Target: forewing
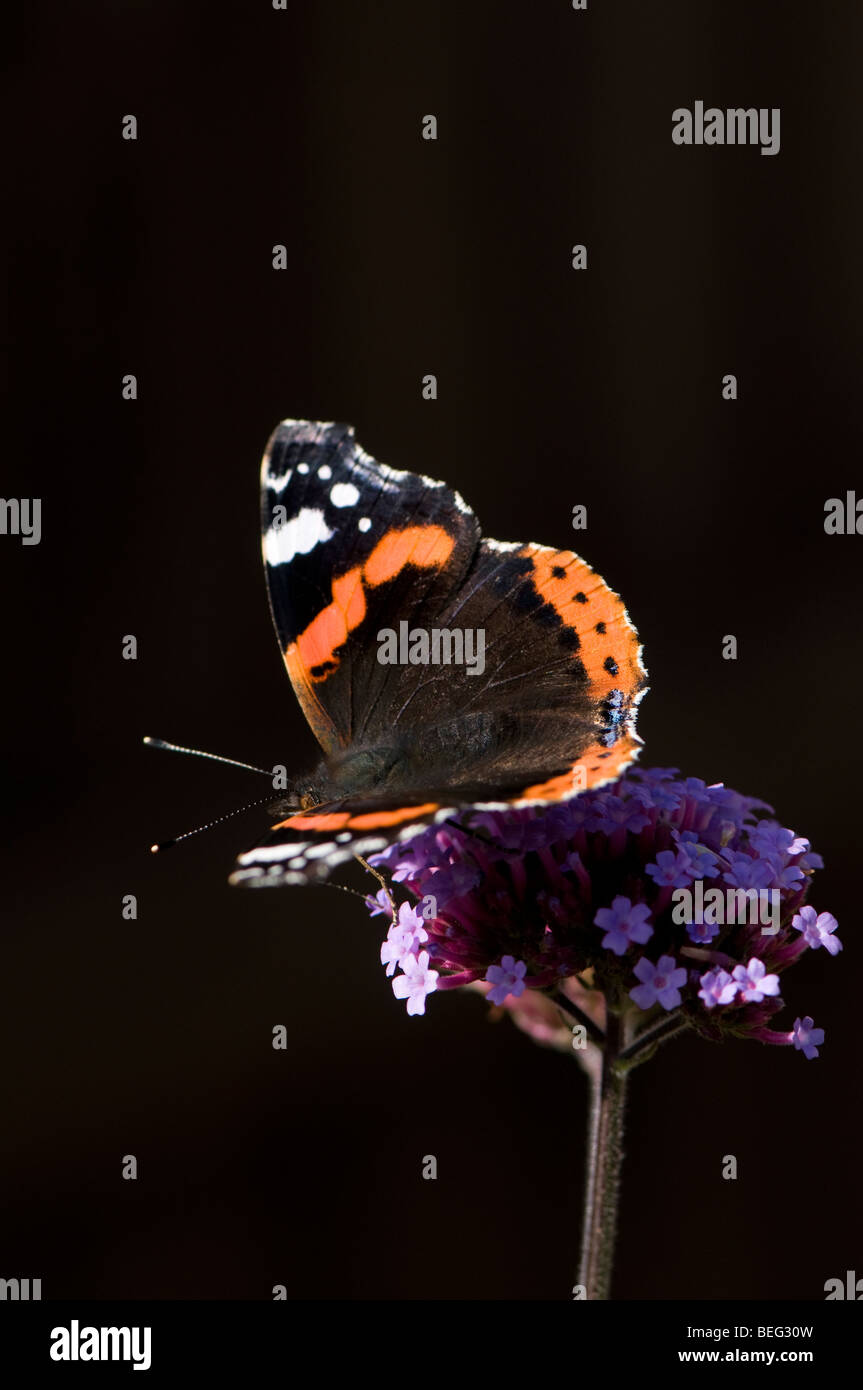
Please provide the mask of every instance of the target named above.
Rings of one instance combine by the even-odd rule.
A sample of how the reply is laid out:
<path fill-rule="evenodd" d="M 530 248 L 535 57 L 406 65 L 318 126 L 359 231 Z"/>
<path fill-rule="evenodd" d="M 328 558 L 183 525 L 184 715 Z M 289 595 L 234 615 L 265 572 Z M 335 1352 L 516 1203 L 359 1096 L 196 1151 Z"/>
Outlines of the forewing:
<path fill-rule="evenodd" d="M 440 482 L 379 464 L 357 445 L 351 426 L 284 420 L 271 435 L 261 466 L 262 546 L 274 625 L 290 679 L 311 727 L 327 754 L 363 741 L 375 727 L 375 711 L 393 669 L 377 662 L 379 627 L 392 627 L 401 615 L 415 615 L 420 619 L 445 607 L 460 586 L 472 563 L 479 541 L 479 523 L 457 493 Z"/>

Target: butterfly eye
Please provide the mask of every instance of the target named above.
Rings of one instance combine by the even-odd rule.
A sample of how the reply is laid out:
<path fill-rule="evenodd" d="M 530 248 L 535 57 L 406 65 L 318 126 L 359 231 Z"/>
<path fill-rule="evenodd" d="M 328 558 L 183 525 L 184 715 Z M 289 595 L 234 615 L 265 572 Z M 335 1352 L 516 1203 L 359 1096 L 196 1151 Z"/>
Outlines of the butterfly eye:
<path fill-rule="evenodd" d="M 312 809 L 320 804 L 321 799 L 309 786 L 302 786 L 288 791 L 277 800 L 269 804 L 267 808 L 268 812 L 277 816 L 284 817 L 300 811 Z"/>

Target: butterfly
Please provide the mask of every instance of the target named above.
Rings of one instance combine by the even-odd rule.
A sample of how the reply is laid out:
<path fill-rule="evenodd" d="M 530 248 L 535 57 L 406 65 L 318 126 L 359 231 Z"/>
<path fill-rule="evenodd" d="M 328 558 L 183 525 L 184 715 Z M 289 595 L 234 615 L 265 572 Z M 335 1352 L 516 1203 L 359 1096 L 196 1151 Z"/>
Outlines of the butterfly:
<path fill-rule="evenodd" d="M 261 468 L 262 549 L 273 621 L 288 677 L 323 754 L 317 766 L 291 783 L 273 809 L 276 820 L 259 843 L 239 856 L 231 883 L 250 886 L 302 884 L 325 879 L 338 864 L 382 849 L 468 808 L 497 809 L 555 803 L 617 779 L 640 751 L 634 716 L 647 684 L 638 637 L 619 596 L 576 553 L 532 543 L 510 543 L 484 538 L 477 518 L 458 493 L 440 481 L 380 464 L 363 451 L 349 425 L 285 420 L 269 438 Z"/>

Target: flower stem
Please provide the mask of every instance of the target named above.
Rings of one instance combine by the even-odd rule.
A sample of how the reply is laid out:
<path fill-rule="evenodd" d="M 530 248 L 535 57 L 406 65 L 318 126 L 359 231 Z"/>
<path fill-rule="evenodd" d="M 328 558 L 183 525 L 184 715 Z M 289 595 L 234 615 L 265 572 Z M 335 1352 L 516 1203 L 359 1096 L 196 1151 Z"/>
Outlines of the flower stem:
<path fill-rule="evenodd" d="M 622 1138 L 627 1071 L 616 1066 L 621 1040 L 621 1019 L 609 1012 L 606 1041 L 601 1065 L 591 1077 L 591 1095 L 588 1156 L 580 1268 L 578 1278 L 588 1300 L 605 1300 L 609 1298 L 617 1220 L 621 1164 L 623 1157 Z"/>
<path fill-rule="evenodd" d="M 689 1020 L 678 1012 L 662 1019 L 636 1036 L 619 1054 L 619 1061 L 627 1064 L 630 1068 L 649 1058 L 660 1044 L 677 1035 L 689 1027 Z"/>
<path fill-rule="evenodd" d="M 568 1013 L 578 1021 L 585 1029 L 587 1036 L 594 1042 L 601 1046 L 605 1043 L 605 1034 L 581 1009 L 560 990 L 554 996 L 554 1001 L 563 1011 Z"/>

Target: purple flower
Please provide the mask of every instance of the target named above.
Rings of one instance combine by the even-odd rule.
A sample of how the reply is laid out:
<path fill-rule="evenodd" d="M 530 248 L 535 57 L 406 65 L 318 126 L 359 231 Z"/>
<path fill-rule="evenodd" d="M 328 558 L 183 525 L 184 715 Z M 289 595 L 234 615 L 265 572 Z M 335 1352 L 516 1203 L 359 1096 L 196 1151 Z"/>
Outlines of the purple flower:
<path fill-rule="evenodd" d="M 773 881 L 774 886 L 791 891 L 797 891 L 802 885 L 804 881 L 804 872 L 797 863 L 783 868 L 776 868 Z M 772 863 L 776 861 L 767 861 Z"/>
<path fill-rule="evenodd" d="M 673 837 L 692 864 L 694 878 L 714 878 L 719 876 L 718 856 L 706 846 L 699 843 L 697 834 L 691 831 L 681 832 L 672 829 Z"/>
<path fill-rule="evenodd" d="M 799 864 L 804 870 L 809 871 L 823 869 L 824 865 L 823 857 L 819 853 L 808 851 L 798 859 Z"/>
<path fill-rule="evenodd" d="M 646 872 L 658 886 L 668 886 L 679 888 L 688 886 L 697 875 L 692 861 L 683 849 L 677 853 L 666 849 L 657 854 L 655 863 L 646 864 Z"/>
<path fill-rule="evenodd" d="M 798 1017 L 795 1021 L 791 1039 L 796 1050 L 802 1050 L 806 1059 L 812 1059 L 819 1056 L 819 1047 L 824 1043 L 825 1033 L 823 1029 L 813 1027 L 813 1020 L 809 1015 L 802 1019 Z"/>
<path fill-rule="evenodd" d="M 833 914 L 825 913 L 818 915 L 812 906 L 805 906 L 792 918 L 792 927 L 803 933 L 805 941 L 813 950 L 822 946 L 833 956 L 843 949 L 842 944 L 837 937 L 833 935 L 839 925 Z"/>
<path fill-rule="evenodd" d="M 548 843 L 548 826 L 536 820 L 529 810 L 522 812 L 515 812 L 503 817 L 500 812 L 477 812 L 472 819 L 472 826 L 476 829 L 484 830 L 490 835 L 503 847 L 524 854 L 541 849 Z M 578 799 L 574 804 L 578 805 Z"/>
<path fill-rule="evenodd" d="M 719 783 L 706 788 L 705 798 L 718 809 L 720 822 L 739 831 L 752 817 L 753 811 L 757 809 L 771 810 L 773 809 L 758 799 L 745 796 Z"/>
<path fill-rule="evenodd" d="M 705 920 L 694 920 L 685 924 L 687 933 L 691 941 L 698 945 L 709 945 L 721 931 L 718 923 Z"/>
<path fill-rule="evenodd" d="M 659 782 L 648 787 L 639 787 L 639 798 L 644 806 L 660 811 L 664 811 L 672 813 L 678 810 L 683 800 L 682 795 L 675 785 Z"/>
<path fill-rule="evenodd" d="M 500 965 L 490 965 L 484 979 L 495 987 L 488 992 L 487 998 L 495 1005 L 502 1005 L 509 995 L 518 998 L 525 990 L 524 977 L 528 971 L 525 961 L 516 961 L 512 955 L 503 955 Z"/>
<path fill-rule="evenodd" d="M 403 959 L 418 953 L 421 944 L 428 941 L 428 933 L 425 929 L 420 913 L 409 904 L 403 903 L 399 908 L 397 921 L 390 926 L 387 938 L 381 945 L 381 963 L 387 965 L 386 975 L 390 978 L 394 973 L 397 965 L 404 970 Z"/>
<path fill-rule="evenodd" d="M 429 955 L 427 951 L 421 951 L 418 956 L 411 954 L 404 959 L 402 966 L 404 973 L 392 980 L 393 993 L 397 999 L 407 999 L 407 1015 L 423 1015 L 425 1011 L 425 1001 L 427 994 L 436 991 L 439 972 L 429 969 Z"/>
<path fill-rule="evenodd" d="M 685 968 L 677 967 L 673 956 L 661 956 L 656 965 L 645 957 L 641 958 L 635 967 L 634 974 L 643 983 L 629 991 L 629 997 L 643 1010 L 649 1009 L 658 1001 L 666 1011 L 680 1006 L 682 999 L 679 988 L 687 982 L 687 972 Z"/>
<path fill-rule="evenodd" d="M 775 974 L 766 974 L 766 967 L 761 959 L 752 957 L 748 966 L 738 965 L 733 969 L 733 977 L 737 984 L 742 999 L 747 1002 L 760 1003 L 766 995 L 775 996 L 779 994 L 779 977 Z"/>
<path fill-rule="evenodd" d="M 720 968 L 715 968 L 701 976 L 699 995 L 707 1009 L 711 1009 L 717 1005 L 726 1005 L 733 1000 L 738 990 L 738 984 L 727 971 Z"/>
<path fill-rule="evenodd" d="M 749 833 L 749 843 L 759 856 L 766 858 L 773 856 L 794 856 L 809 849 L 809 841 L 795 836 L 794 832 L 773 821 L 761 820 Z"/>
<path fill-rule="evenodd" d="M 731 867 L 723 875 L 724 881 L 734 887 L 759 889 L 770 887 L 774 877 L 773 867 L 768 861 L 755 858 L 743 853 L 731 853 Z"/>
<path fill-rule="evenodd" d="M 804 906 L 813 872 L 822 862 L 805 840 L 774 820 L 765 802 L 698 778 L 681 778 L 674 770 L 632 768 L 614 783 L 554 805 L 493 810 L 466 807 L 373 857 L 398 886 L 401 903 L 380 955 L 399 994 L 419 1013 L 429 993 L 471 986 L 508 1008 L 547 1005 L 555 1013 L 558 991 L 576 989 L 594 1005 L 584 1011 L 603 1022 L 612 1010 L 636 1026 L 638 1010 L 682 1008 L 685 1025 L 711 1039 L 738 1036 L 790 1047 L 794 1034 L 769 1026 L 783 1005 L 778 982 L 815 945 L 833 954 L 841 949 L 833 918 Z M 698 899 L 710 879 L 714 889 L 771 894 L 770 932 L 762 932 L 750 911 L 695 910 L 681 916 L 674 889 L 687 889 Z M 660 960 L 639 959 L 633 983 L 629 963 L 649 943 Z M 382 891 L 366 901 L 373 915 L 390 909 Z M 687 916 L 717 916 L 718 922 L 685 921 Z"/>
<path fill-rule="evenodd" d="M 456 862 L 445 865 L 429 874 L 424 880 L 425 891 L 434 896 L 439 910 L 450 900 L 467 894 L 478 885 L 480 875 L 475 865 L 462 862 Z"/>
<path fill-rule="evenodd" d="M 629 898 L 624 896 L 616 896 L 613 901 L 611 908 L 600 908 L 594 918 L 594 924 L 605 932 L 601 945 L 618 956 L 623 955 L 632 943 L 644 944 L 653 934 L 653 929 L 648 923 L 650 909 L 646 904 L 640 903 L 633 906 Z"/>
<path fill-rule="evenodd" d="M 649 813 L 639 799 L 631 798 L 627 800 L 616 795 L 608 794 L 601 805 L 598 814 L 590 821 L 590 829 L 610 836 L 615 829 L 622 828 L 638 834 L 649 822 L 650 818 Z"/>
<path fill-rule="evenodd" d="M 441 863 L 448 862 L 445 846 L 439 839 L 439 827 L 433 827 L 428 831 L 405 842 L 396 842 L 380 853 L 370 857 L 369 862 L 375 867 L 381 868 L 390 874 L 394 882 L 402 882 L 407 878 L 431 867 L 439 867 Z"/>

